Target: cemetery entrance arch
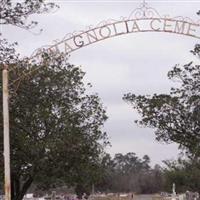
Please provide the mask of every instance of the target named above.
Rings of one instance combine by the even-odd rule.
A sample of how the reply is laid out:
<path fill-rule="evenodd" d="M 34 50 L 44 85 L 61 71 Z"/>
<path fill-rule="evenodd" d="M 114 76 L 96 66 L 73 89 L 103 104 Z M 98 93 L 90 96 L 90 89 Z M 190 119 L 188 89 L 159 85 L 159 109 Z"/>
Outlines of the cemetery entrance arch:
<path fill-rule="evenodd" d="M 168 15 L 161 16 L 157 10 L 151 7 L 150 8 L 145 1 L 137 8 L 127 17 L 122 17 L 118 20 L 111 20 L 103 21 L 97 25 L 88 27 L 84 30 L 68 34 L 61 40 L 57 40 L 55 44 L 50 45 L 40 48 L 35 51 L 30 59 L 37 58 L 42 60 L 42 53 L 46 51 L 50 53 L 61 53 L 69 54 L 79 49 L 95 43 L 104 40 L 122 35 L 134 33 L 134 34 L 142 32 L 160 32 L 180 35 L 181 36 L 194 37 L 192 38 L 200 39 L 200 21 L 193 20 L 187 17 L 179 16 L 171 17 Z M 6 200 L 10 200 L 10 162 L 9 151 L 10 147 L 9 142 L 9 132 L 8 93 L 8 87 L 7 66 L 3 70 L 3 75 L 4 79 L 3 83 L 4 87 L 3 91 L 4 113 L 4 137 L 4 142 L 5 176 L 5 192 Z M 24 77 L 29 76 L 29 73 L 21 72 L 22 76 L 10 82 L 10 85 L 14 84 L 20 80 Z"/>
<path fill-rule="evenodd" d="M 185 36 L 200 39 L 200 20 L 194 20 L 188 17 L 179 16 L 173 17 L 167 15 L 161 16 L 157 10 L 151 7 L 144 1 L 139 7 L 132 11 L 128 17 L 122 17 L 118 20 L 114 20 L 112 19 L 101 22 L 95 26 L 88 26 L 85 30 L 77 31 L 68 34 L 61 40 L 56 40 L 55 44 L 44 46 L 36 50 L 32 55 L 30 60 L 34 59 L 32 58 L 42 59 L 42 52 L 55 53 L 61 53 L 70 54 L 75 51 L 82 48 L 104 40 L 122 35 L 129 34 L 134 34 L 142 32 L 152 32 L 172 34 L 176 34 L 180 36 Z M 10 83 L 13 84 L 19 81 L 23 77 L 20 77 Z M 22 73 L 24 78 L 27 76 L 26 73 Z"/>

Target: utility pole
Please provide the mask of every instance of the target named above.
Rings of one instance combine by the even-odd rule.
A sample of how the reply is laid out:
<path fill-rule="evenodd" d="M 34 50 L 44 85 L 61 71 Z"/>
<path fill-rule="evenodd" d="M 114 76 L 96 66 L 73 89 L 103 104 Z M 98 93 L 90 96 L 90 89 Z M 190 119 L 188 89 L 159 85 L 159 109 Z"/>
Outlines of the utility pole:
<path fill-rule="evenodd" d="M 8 79 L 8 65 L 3 65 L 2 78 L 3 91 L 2 89 L 3 97 L 3 128 L 4 146 L 4 169 L 5 187 L 5 200 L 11 200 L 11 184 L 10 165 L 10 145 L 9 126 L 9 98 Z"/>

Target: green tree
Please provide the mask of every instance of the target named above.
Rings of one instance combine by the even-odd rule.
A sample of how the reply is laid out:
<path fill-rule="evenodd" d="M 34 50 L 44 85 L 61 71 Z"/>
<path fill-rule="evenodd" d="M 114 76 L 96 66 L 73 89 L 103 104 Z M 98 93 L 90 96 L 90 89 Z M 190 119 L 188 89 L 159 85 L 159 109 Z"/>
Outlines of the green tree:
<path fill-rule="evenodd" d="M 42 68 L 36 74 L 21 80 L 21 82 L 16 91 L 16 85 L 10 85 L 10 125 L 11 147 L 11 167 L 12 189 L 12 199 L 17 200 L 21 200 L 31 184 L 35 182 L 41 187 L 46 186 L 53 187 L 52 183 L 64 183 L 75 186 L 81 183 L 82 177 L 86 176 L 90 180 L 95 181 L 94 174 L 101 160 L 100 156 L 107 141 L 106 134 L 101 129 L 107 116 L 98 96 L 93 94 L 87 94 L 86 87 L 83 82 L 84 73 L 80 68 L 69 64 L 67 59 L 64 55 L 60 54 L 53 55 L 43 54 L 43 59 L 36 65 L 36 61 L 31 63 L 26 60 L 18 61 L 15 65 L 16 70 L 10 71 L 10 80 L 14 80 L 21 75 L 21 71 L 28 73 L 35 70 L 38 66 Z M 2 123 L 1 125 L 1 152 L 0 163 L 3 163 L 2 140 Z M 0 108 L 2 113 L 2 102 Z"/>
<path fill-rule="evenodd" d="M 164 187 L 164 176 L 163 169 L 157 164 L 153 169 L 150 165 L 150 159 L 148 155 L 143 156 L 143 158 L 139 158 L 135 153 L 131 152 L 124 155 L 120 153 L 115 154 L 113 160 L 108 153 L 104 155 L 102 161 L 101 166 L 103 170 L 102 177 L 98 183 L 95 187 L 97 191 L 108 192 L 113 192 L 118 193 L 122 192 L 125 193 L 129 192 L 144 194 L 157 193 L 163 191 Z"/>
<path fill-rule="evenodd" d="M 59 184 L 67 183 L 71 185 L 83 184 L 84 180 L 86 185 L 90 183 L 91 179 L 95 182 L 99 178 L 96 176 L 99 165 L 99 159 L 98 155 L 103 151 L 103 145 L 97 142 L 98 139 L 102 140 L 104 143 L 106 136 L 103 132 L 101 137 L 100 129 L 98 132 L 98 126 L 102 126 L 98 124 L 102 119 L 102 123 L 106 118 L 105 114 L 103 110 L 101 110 L 101 106 L 99 103 L 99 107 L 95 107 L 95 103 L 98 104 L 100 99 L 95 95 L 85 95 L 85 98 L 82 98 L 80 93 L 81 89 L 75 87 L 78 86 L 83 87 L 82 91 L 84 94 L 84 85 L 82 84 L 80 79 L 82 79 L 85 74 L 78 70 L 75 74 L 76 69 L 73 65 L 72 68 L 74 68 L 74 72 L 70 74 L 70 73 L 64 75 L 78 76 L 74 77 L 74 81 L 78 81 L 80 83 L 75 83 L 74 86 L 70 86 L 72 90 L 77 90 L 73 92 L 76 94 L 71 98 L 81 98 L 80 102 L 76 103 L 82 108 L 73 108 L 69 102 L 67 109 L 71 106 L 70 112 L 77 112 L 78 109 L 84 112 L 85 110 L 85 116 L 82 115 L 82 121 L 79 119 L 75 120 L 77 113 L 70 119 L 68 123 L 74 123 L 74 126 L 78 126 L 72 129 L 69 124 L 62 125 L 69 128 L 67 138 L 71 144 L 67 147 L 68 149 L 68 154 L 65 152 L 64 145 L 67 146 L 67 142 L 61 141 L 58 136 L 53 144 L 54 140 L 53 137 L 48 145 L 51 145 L 51 149 L 55 148 L 54 151 L 54 155 L 51 151 L 51 160 L 55 159 L 52 163 L 57 161 L 56 159 L 61 159 L 60 154 L 68 156 L 67 161 L 63 159 L 63 163 L 60 163 L 60 169 L 55 170 L 53 166 L 49 165 L 49 171 L 46 169 L 48 168 L 42 169 L 42 163 L 41 166 L 37 165 L 37 169 L 33 170 L 39 171 L 39 175 L 34 176 L 35 172 L 31 172 L 31 168 L 35 168 L 31 162 L 29 167 L 26 166 L 28 161 L 27 159 L 32 159 L 32 152 L 28 151 L 26 152 L 26 157 L 22 158 L 25 154 L 23 153 L 26 149 L 23 149 L 25 144 L 31 148 L 35 153 L 35 160 L 39 159 L 38 161 L 39 163 L 40 158 L 45 157 L 45 152 L 40 152 L 38 148 L 45 150 L 50 150 L 44 145 L 47 145 L 47 141 L 42 144 L 37 143 L 36 139 L 34 137 L 31 145 L 31 140 L 27 141 L 23 136 L 28 137 L 25 133 L 13 136 L 13 138 L 17 137 L 18 139 L 12 144 L 12 148 L 16 149 L 16 145 L 19 145 L 16 151 L 16 155 L 11 155 L 12 163 L 12 199 L 21 199 L 31 184 L 36 181 L 39 188 L 44 189 L 48 187 L 53 187 Z M 3 28 L 3 25 L 13 25 L 28 30 L 33 28 L 37 25 L 37 21 L 29 21 L 28 19 L 30 15 L 35 14 L 47 13 L 54 10 L 59 7 L 53 3 L 42 0 L 33 0 L 15 1 L 7 0 L 0 3 L 0 17 L 1 19 L 0 24 Z M 10 73 L 10 80 L 15 79 L 21 76 L 21 71 L 27 73 L 37 67 L 42 67 L 43 64 L 33 66 L 29 66 L 23 62 L 19 60 L 19 56 L 16 52 L 16 47 L 17 43 L 11 44 L 5 39 L 1 37 L 0 40 L 0 58 L 1 64 L 7 64 L 12 71 L 14 66 L 16 74 Z M 11 88 L 11 107 L 13 102 L 13 98 L 15 101 L 13 105 L 20 102 L 16 102 L 16 95 L 22 95 L 19 89 L 16 94 L 15 91 L 18 87 L 15 82 L 15 86 Z M 3 158 L 2 160 L 3 146 L 1 139 L 0 146 L 1 157 L 0 170 L 0 175 L 3 181 Z M 40 120 L 45 120 L 44 119 L 37 119 L 33 127 L 27 129 L 24 125 L 24 131 L 30 131 L 29 133 L 32 134 L 30 129 L 32 128 L 32 130 L 38 126 L 38 134 L 41 134 L 39 128 Z M 83 136 L 81 135 L 84 134 L 83 126 L 78 123 L 83 123 L 87 126 L 91 125 L 92 127 L 84 127 L 88 130 L 87 135 Z M 96 110 L 97 111 L 96 116 L 100 117 L 99 120 L 98 122 L 92 119 L 89 115 L 94 117 L 95 113 L 91 113 Z M 81 147 L 73 148 L 69 151 L 72 145 L 80 144 L 80 143 L 85 141 L 85 145 L 81 145 Z M 54 58 L 57 59 L 57 65 L 64 65 L 63 58 Z M 62 146 L 62 152 L 56 152 L 57 146 Z M 23 99 L 25 104 L 30 103 L 30 108 L 34 102 L 25 102 L 29 97 Z M 44 113 L 46 112 L 47 119 L 51 109 L 50 107 L 48 112 L 44 111 Z M 51 74 L 50 79 L 55 75 L 59 78 L 59 74 Z M 65 123 L 61 118 L 58 123 Z M 86 145 L 92 145 L 91 148 L 86 148 Z M 11 113 L 12 117 L 18 117 Z M 21 119 L 19 123 L 23 123 L 23 119 Z M 52 125 L 56 125 L 53 121 L 51 121 Z M 57 131 L 54 127 L 51 131 Z M 89 135 L 91 131 L 95 131 L 91 135 Z M 44 160 L 43 164 L 49 164 Z M 31 87 L 30 83 L 26 85 L 29 87 Z M 83 108 L 86 106 L 91 111 L 87 110 L 87 108 Z M 104 119 L 100 118 L 101 113 Z M 18 173 L 21 169 L 23 173 Z M 65 63 L 67 67 L 70 64 Z M 68 77 L 69 81 L 73 79 Z M 64 162 L 65 166 L 61 167 Z M 68 71 L 70 71 L 70 67 L 68 67 Z M 26 82 L 22 82 L 22 84 L 26 84 Z M 13 131 L 16 131 L 15 128 L 14 126 Z M 36 142 L 36 146 L 32 145 Z M 21 163 L 17 162 L 21 159 Z M 69 112 L 67 117 L 70 117 Z M 41 118 L 41 115 L 36 116 Z M 17 160 L 15 165 L 14 160 Z M 71 101 L 69 98 L 67 102 Z M 50 123 L 48 126 L 50 130 Z M 63 137 L 62 140 L 67 139 Z M 88 178 L 86 182 L 86 177 L 90 177 Z M 26 110 L 25 113 L 30 111 Z M 32 123 L 34 122 L 29 118 Z M 23 167 L 27 168 L 22 170 Z M 69 85 L 65 86 L 69 88 Z M 88 121 L 86 123 L 86 117 Z M 70 131 L 72 136 L 70 137 Z M 22 142 L 19 144 L 19 140 Z M 62 143 L 60 145 L 58 141 Z M 86 143 L 90 141 L 90 144 Z M 57 184 L 51 184 L 52 182 Z M 21 85 L 20 89 L 23 87 Z M 56 106 L 61 106 L 60 104 Z M 46 123 L 48 124 L 48 119 Z M 31 126 L 34 124 L 29 124 Z M 27 88 L 24 90 L 28 90 Z M 73 95 L 72 91 L 71 95 Z M 90 106 L 94 106 L 90 108 Z M 81 118 L 80 114 L 79 118 Z M 24 115 L 24 119 L 26 118 Z M 96 133 L 96 137 L 94 136 Z M 74 155 L 76 154 L 80 156 Z M 78 167 L 79 165 L 82 167 Z M 66 172 L 70 172 L 69 174 Z M 82 176 L 80 180 L 81 174 Z M 63 177 L 62 179 L 59 177 Z M 65 163 L 69 162 L 68 164 Z M 2 140 L 2 134 L 1 137 Z"/>
<path fill-rule="evenodd" d="M 102 161 L 100 167 L 101 165 L 101 177 L 99 181 L 96 185 L 97 190 L 103 192 L 108 192 L 112 191 L 113 187 L 113 183 L 115 180 L 115 174 L 114 163 L 110 155 L 110 154 L 105 153 L 102 157 Z"/>
<path fill-rule="evenodd" d="M 124 100 L 131 104 L 133 108 L 137 110 L 141 116 L 141 120 L 136 120 L 136 123 L 143 126 L 153 128 L 155 129 L 156 139 L 167 142 L 174 142 L 178 143 L 180 148 L 186 150 L 190 155 L 198 157 L 200 156 L 200 65 L 193 64 L 193 62 L 191 62 L 183 66 L 176 65 L 168 74 L 168 78 L 174 81 L 178 81 L 178 86 L 170 89 L 170 94 L 139 95 L 129 93 L 124 96 Z M 199 57 L 198 44 L 195 48 L 194 53 Z"/>
<path fill-rule="evenodd" d="M 0 21 L 1 31 L 2 31 L 4 25 L 13 25 L 21 28 L 28 29 L 34 28 L 37 24 L 37 22 L 33 21 L 28 21 L 28 17 L 33 14 L 39 14 L 49 12 L 59 7 L 53 3 L 48 2 L 46 3 L 42 0 L 27 0 L 21 1 L 3 0 L 0 4 Z M 19 54 L 16 54 L 15 48 L 17 44 L 17 42 L 10 44 L 9 43 L 5 38 L 4 39 L 1 32 L 0 33 L 0 64 L 2 69 L 2 64 L 6 64 L 11 68 L 13 63 L 16 63 L 18 59 Z M 3 179 L 3 162 L 1 162 L 0 165 L 0 177 L 2 181 Z M 0 142 L 0 151 L 3 152 L 3 147 L 2 140 Z M 1 138 L 2 139 L 2 135 Z"/>
<path fill-rule="evenodd" d="M 47 13 L 59 7 L 52 2 L 48 2 L 44 0 L 25 0 L 19 1 L 7 0 L 3 0 L 2 2 L 1 0 L 0 11 L 0 25 L 12 25 L 25 29 L 30 29 L 35 27 L 38 23 L 39 22 L 34 21 L 28 21 L 28 18 L 30 15 L 37 14 Z"/>
<path fill-rule="evenodd" d="M 171 187 L 174 182 L 176 184 L 177 192 L 179 192 L 179 193 L 187 191 L 187 190 L 197 192 L 195 191 L 200 191 L 200 165 L 199 160 L 193 159 L 184 159 L 180 158 L 176 161 L 170 161 L 168 160 L 163 162 L 166 164 L 166 168 L 164 169 L 165 181 L 165 188 L 169 190 L 167 191 L 171 191 Z"/>
<path fill-rule="evenodd" d="M 1 31 L 2 31 L 5 26 L 11 25 L 28 30 L 35 28 L 38 23 L 39 22 L 33 21 L 29 21 L 29 16 L 36 14 L 48 13 L 53 11 L 58 8 L 59 8 L 56 4 L 49 2 L 44 1 L 46 0 L 19 0 L 21 1 L 14 0 L 16 1 L 10 0 L 2 0 L 0 6 L 0 21 Z M 0 63 L 9 65 L 9 69 L 11 64 L 17 62 L 18 54 L 16 54 L 16 48 L 17 42 L 11 44 L 6 40 L 8 39 L 3 38 L 2 33 L 0 32 Z"/>
<path fill-rule="evenodd" d="M 116 154 L 112 160 L 108 154 L 104 158 L 104 173 L 103 182 L 97 186 L 102 190 L 100 191 L 123 192 L 149 193 L 159 192 L 162 187 L 162 173 L 161 169 L 157 167 L 153 170 L 150 166 L 150 160 L 149 156 L 145 155 L 141 160 L 135 153 L 130 152 L 124 155 L 120 153 Z"/>

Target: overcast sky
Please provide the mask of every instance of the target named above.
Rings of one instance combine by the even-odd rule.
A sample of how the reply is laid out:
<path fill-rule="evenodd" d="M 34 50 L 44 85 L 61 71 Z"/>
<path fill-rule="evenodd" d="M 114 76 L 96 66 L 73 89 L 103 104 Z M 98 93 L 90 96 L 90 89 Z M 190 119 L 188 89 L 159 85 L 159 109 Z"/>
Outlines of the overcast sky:
<path fill-rule="evenodd" d="M 185 64 L 195 59 L 190 51 L 198 41 L 195 38 L 165 33 L 134 33 L 113 38 L 99 42 L 81 49 L 72 53 L 69 62 L 76 65 L 81 65 L 83 70 L 87 72 L 85 81 L 92 83 L 93 87 L 92 91 L 97 92 L 106 108 L 109 118 L 105 125 L 112 146 L 106 150 L 113 155 L 119 152 L 123 153 L 134 152 L 141 156 L 148 154 L 151 158 L 153 164 L 157 163 L 161 164 L 162 160 L 176 158 L 178 153 L 177 145 L 173 144 L 169 145 L 159 143 L 155 141 L 154 130 L 146 128 L 139 128 L 133 121 L 139 117 L 136 112 L 127 104 L 122 100 L 123 94 L 130 92 L 141 94 L 166 93 L 176 83 L 170 82 L 167 78 L 167 73 L 176 63 Z M 114 19 L 119 20 L 121 16 L 128 17 L 132 11 L 141 4 L 141 0 L 135 1 L 70 1 L 64 0 L 60 1 L 55 1 L 61 8 L 55 13 L 33 16 L 32 19 L 36 19 L 39 23 L 38 27 L 32 31 L 33 33 L 12 26 L 1 27 L 4 36 L 10 40 L 19 42 L 18 50 L 24 55 L 30 55 L 37 48 L 47 44 L 52 44 L 55 39 L 61 40 L 67 33 L 85 29 L 90 25 L 96 25 L 103 20 Z M 157 10 L 161 16 L 169 15 L 170 17 L 183 16 L 192 18 L 195 22 L 199 20 L 196 13 L 200 5 L 200 1 L 158 1 L 146 1 L 149 5 Z M 36 34 L 40 28 L 44 29 L 42 33 L 38 35 Z"/>

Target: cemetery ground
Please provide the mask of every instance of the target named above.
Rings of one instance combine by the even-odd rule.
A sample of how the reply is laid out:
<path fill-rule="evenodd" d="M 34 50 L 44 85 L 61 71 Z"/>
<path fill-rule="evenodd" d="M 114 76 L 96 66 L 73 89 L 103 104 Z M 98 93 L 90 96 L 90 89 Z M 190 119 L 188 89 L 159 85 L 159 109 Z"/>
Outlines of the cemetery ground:
<path fill-rule="evenodd" d="M 82 200 L 126 200 L 199 200 L 199 194 L 197 193 L 187 192 L 184 194 L 177 194 L 176 196 L 172 196 L 174 195 L 168 193 L 154 194 L 142 194 L 126 193 L 122 194 L 118 193 L 112 193 L 104 194 L 106 193 L 96 194 L 90 195 L 89 197 L 83 196 Z M 78 198 L 73 194 L 67 194 L 55 195 L 55 192 L 54 195 L 46 195 L 43 197 L 33 198 L 32 194 L 26 195 L 24 198 L 24 200 L 77 200 Z"/>

